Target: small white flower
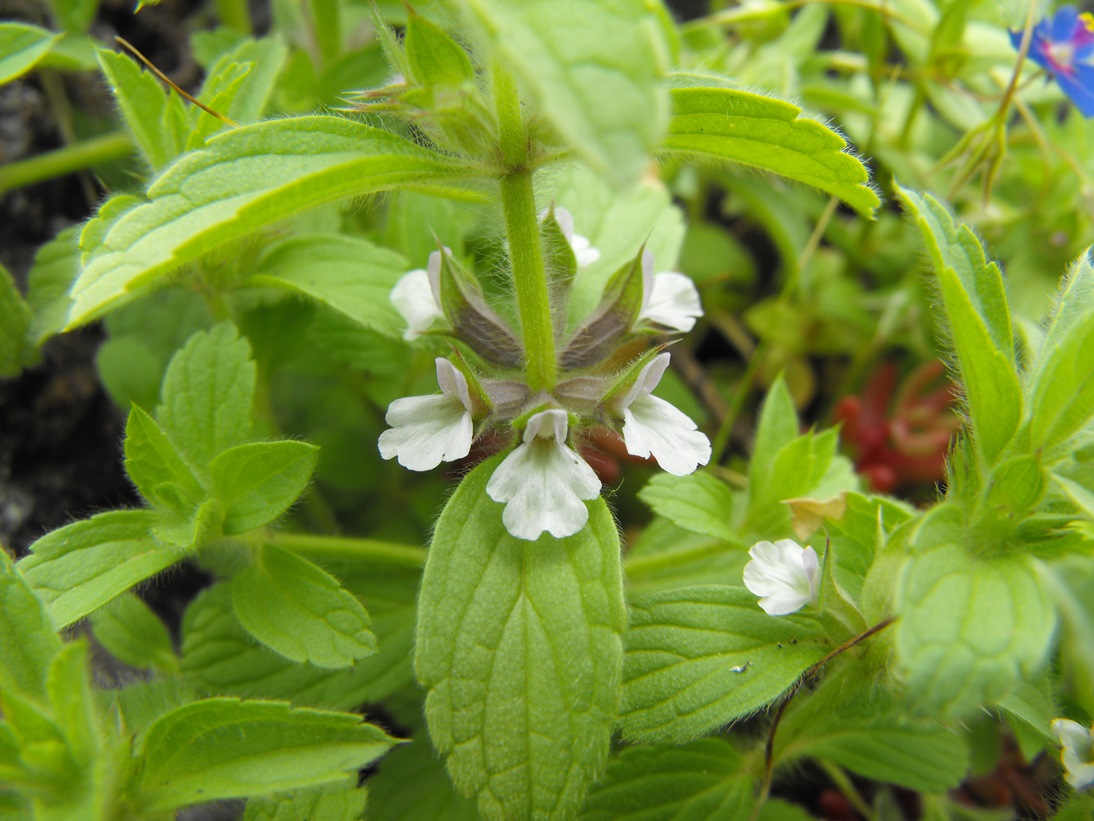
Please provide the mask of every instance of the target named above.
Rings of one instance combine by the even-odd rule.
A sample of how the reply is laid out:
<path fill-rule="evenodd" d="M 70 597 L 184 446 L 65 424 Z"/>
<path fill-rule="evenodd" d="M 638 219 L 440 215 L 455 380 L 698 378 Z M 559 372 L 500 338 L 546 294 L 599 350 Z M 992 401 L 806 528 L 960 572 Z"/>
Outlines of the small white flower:
<path fill-rule="evenodd" d="M 639 320 L 682 332 L 690 331 L 694 326 L 697 318 L 703 315 L 699 294 L 694 282 L 684 274 L 673 272 L 653 273 L 654 260 L 652 253 L 646 250 L 642 258 L 644 295 Z"/>
<path fill-rule="evenodd" d="M 574 232 L 574 218 L 567 209 L 559 207 L 554 210 L 555 218 L 574 253 L 579 268 L 586 267 L 598 261 L 601 255 L 598 249 L 592 246 L 590 240 L 583 236 Z M 545 210 L 540 215 L 541 220 L 549 213 Z"/>
<path fill-rule="evenodd" d="M 1055 719 L 1051 726 L 1062 747 L 1061 760 L 1065 769 L 1065 778 L 1076 790 L 1084 790 L 1094 785 L 1094 728 L 1088 729 L 1076 722 L 1066 719 Z"/>
<path fill-rule="evenodd" d="M 595 499 L 599 494 L 601 484 L 595 472 L 575 451 L 565 444 L 568 426 L 567 414 L 564 410 L 552 409 L 535 414 L 529 419 L 523 435 L 523 441 L 497 468 L 487 484 L 487 494 L 497 502 L 504 503 L 503 522 L 509 533 L 520 539 L 536 540 L 545 530 L 558 539 L 573 535 L 583 528 L 588 518 L 588 511 L 583 501 Z"/>
<path fill-rule="evenodd" d="M 662 469 L 674 475 L 686 475 L 694 471 L 699 464 L 707 464 L 711 455 L 711 443 L 690 418 L 667 401 L 651 395 L 669 364 L 670 354 L 661 353 L 644 366 L 634 384 L 617 407 L 624 419 L 622 434 L 628 453 L 644 458 L 654 457 Z"/>
<path fill-rule="evenodd" d="M 392 290 L 389 298 L 392 304 L 407 322 L 407 328 L 404 334 L 404 339 L 410 341 L 428 331 L 435 321 L 443 316 L 439 295 L 439 283 L 441 260 L 440 251 L 435 251 L 429 256 L 428 269 L 415 269 L 404 275 L 396 284 Z"/>
<path fill-rule="evenodd" d="M 744 568 L 743 578 L 746 588 L 755 595 L 760 596 L 759 606 L 769 615 L 778 616 L 793 613 L 817 598 L 819 583 L 819 564 L 817 555 L 812 547 L 803 548 L 792 540 L 786 539 L 773 543 L 761 540 L 748 551 L 752 559 Z"/>
<path fill-rule="evenodd" d="M 383 459 L 398 457 L 398 462 L 406 468 L 417 471 L 431 470 L 439 465 L 441 461 L 453 461 L 468 455 L 473 438 L 472 406 L 466 377 L 447 359 L 436 358 L 436 370 L 438 383 L 443 393 L 438 395 L 408 397 L 395 400 L 389 407 L 385 420 L 392 428 L 381 433 L 378 443 Z"/>

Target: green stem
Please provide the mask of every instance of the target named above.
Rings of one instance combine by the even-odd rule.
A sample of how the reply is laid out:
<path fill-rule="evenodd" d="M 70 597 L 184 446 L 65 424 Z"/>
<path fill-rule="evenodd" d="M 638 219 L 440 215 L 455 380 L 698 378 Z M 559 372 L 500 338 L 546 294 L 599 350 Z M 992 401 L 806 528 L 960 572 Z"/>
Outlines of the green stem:
<path fill-rule="evenodd" d="M 252 31 L 252 24 L 246 0 L 214 0 L 218 16 L 224 25 L 246 35 L 250 35 Z"/>
<path fill-rule="evenodd" d="M 34 184 L 127 157 L 133 152 L 134 146 L 128 134 L 120 132 L 90 139 L 0 167 L 0 194 L 21 187 Z"/>
<path fill-rule="evenodd" d="M 499 128 L 499 141 L 506 168 L 499 181 L 501 198 L 526 355 L 527 381 L 532 390 L 552 390 L 557 380 L 554 335 L 547 279 L 540 237 L 528 151 L 528 140 L 515 87 L 510 76 L 502 68 L 494 67 L 494 95 Z"/>
<path fill-rule="evenodd" d="M 339 0 L 311 0 L 311 8 L 314 26 L 315 38 L 318 55 L 323 65 L 330 65 L 341 53 L 341 21 Z"/>
<path fill-rule="evenodd" d="M 426 553 L 423 549 L 403 544 L 365 539 L 272 531 L 264 535 L 264 541 L 298 553 L 324 556 L 334 558 L 350 558 L 377 564 L 408 569 L 419 569 L 424 565 Z"/>

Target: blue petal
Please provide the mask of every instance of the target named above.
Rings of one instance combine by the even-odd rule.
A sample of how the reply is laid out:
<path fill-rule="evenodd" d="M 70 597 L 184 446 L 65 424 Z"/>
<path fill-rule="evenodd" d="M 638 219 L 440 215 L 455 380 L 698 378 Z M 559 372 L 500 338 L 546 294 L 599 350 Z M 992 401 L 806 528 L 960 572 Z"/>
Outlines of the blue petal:
<path fill-rule="evenodd" d="M 1085 117 L 1094 117 L 1094 67 L 1086 65 L 1076 66 L 1074 76 L 1057 75 L 1056 80 L 1061 88 L 1079 109 Z"/>
<path fill-rule="evenodd" d="M 1062 6 L 1050 22 L 1050 32 L 1046 35 L 1054 42 L 1065 42 L 1074 38 L 1076 28 L 1079 24 L 1079 14 L 1073 6 Z"/>

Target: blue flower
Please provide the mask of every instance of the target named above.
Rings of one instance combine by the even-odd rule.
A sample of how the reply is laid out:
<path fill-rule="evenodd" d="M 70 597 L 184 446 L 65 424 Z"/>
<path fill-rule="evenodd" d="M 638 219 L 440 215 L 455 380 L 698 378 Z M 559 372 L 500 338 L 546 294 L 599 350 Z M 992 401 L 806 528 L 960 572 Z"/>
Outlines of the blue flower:
<path fill-rule="evenodd" d="M 1073 6 L 1063 6 L 1053 17 L 1043 20 L 1034 28 L 1028 54 L 1030 58 L 1050 72 L 1065 93 L 1086 117 L 1094 116 L 1094 16 L 1089 13 L 1079 13 Z M 1010 31 L 1010 37 L 1015 48 L 1019 48 L 1022 37 L 1022 31 Z"/>

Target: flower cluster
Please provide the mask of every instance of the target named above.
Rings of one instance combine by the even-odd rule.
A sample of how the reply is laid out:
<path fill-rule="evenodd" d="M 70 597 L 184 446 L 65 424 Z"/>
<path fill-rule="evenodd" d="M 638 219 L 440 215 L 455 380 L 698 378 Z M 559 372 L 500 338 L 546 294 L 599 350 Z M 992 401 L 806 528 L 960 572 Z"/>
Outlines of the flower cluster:
<path fill-rule="evenodd" d="M 586 238 L 574 232 L 572 215 L 558 207 L 540 215 L 544 246 L 555 265 L 552 311 L 556 314 L 559 380 L 550 390 L 532 389 L 523 380 L 524 349 L 519 336 L 492 306 L 473 275 L 462 268 L 447 248 L 432 253 L 427 268 L 409 272 L 395 285 L 390 300 L 406 321 L 408 341 L 427 333 L 445 335 L 458 347 L 455 357 L 435 360 L 440 394 L 402 398 L 392 403 L 385 418 L 390 427 L 379 439 L 380 454 L 412 470 L 424 470 L 467 456 L 475 439 L 490 431 L 513 432 L 516 444 L 490 477 L 486 490 L 491 499 L 505 505 L 502 518 L 507 530 L 519 539 L 536 540 L 544 531 L 560 539 L 582 530 L 589 516 L 585 501 L 597 498 L 602 483 L 573 445 L 575 432 L 606 427 L 620 435 L 629 454 L 654 459 L 668 472 L 684 476 L 710 460 L 710 442 L 687 415 L 653 393 L 670 363 L 670 355 L 656 348 L 634 358 L 632 343 L 647 334 L 690 330 L 703 312 L 693 281 L 679 272 L 654 273 L 652 253 L 644 250 L 609 280 L 599 306 L 569 334 L 562 318 L 568 288 L 579 268 L 599 260 L 599 253 Z"/>
<path fill-rule="evenodd" d="M 1051 73 L 1060 87 L 1086 117 L 1094 116 L 1094 16 L 1089 13 L 1079 13 L 1073 6 L 1062 6 L 1053 17 L 1043 20 L 1033 29 L 1028 56 Z M 1010 35 L 1014 48 L 1019 48 L 1023 32 L 1011 30 Z"/>

